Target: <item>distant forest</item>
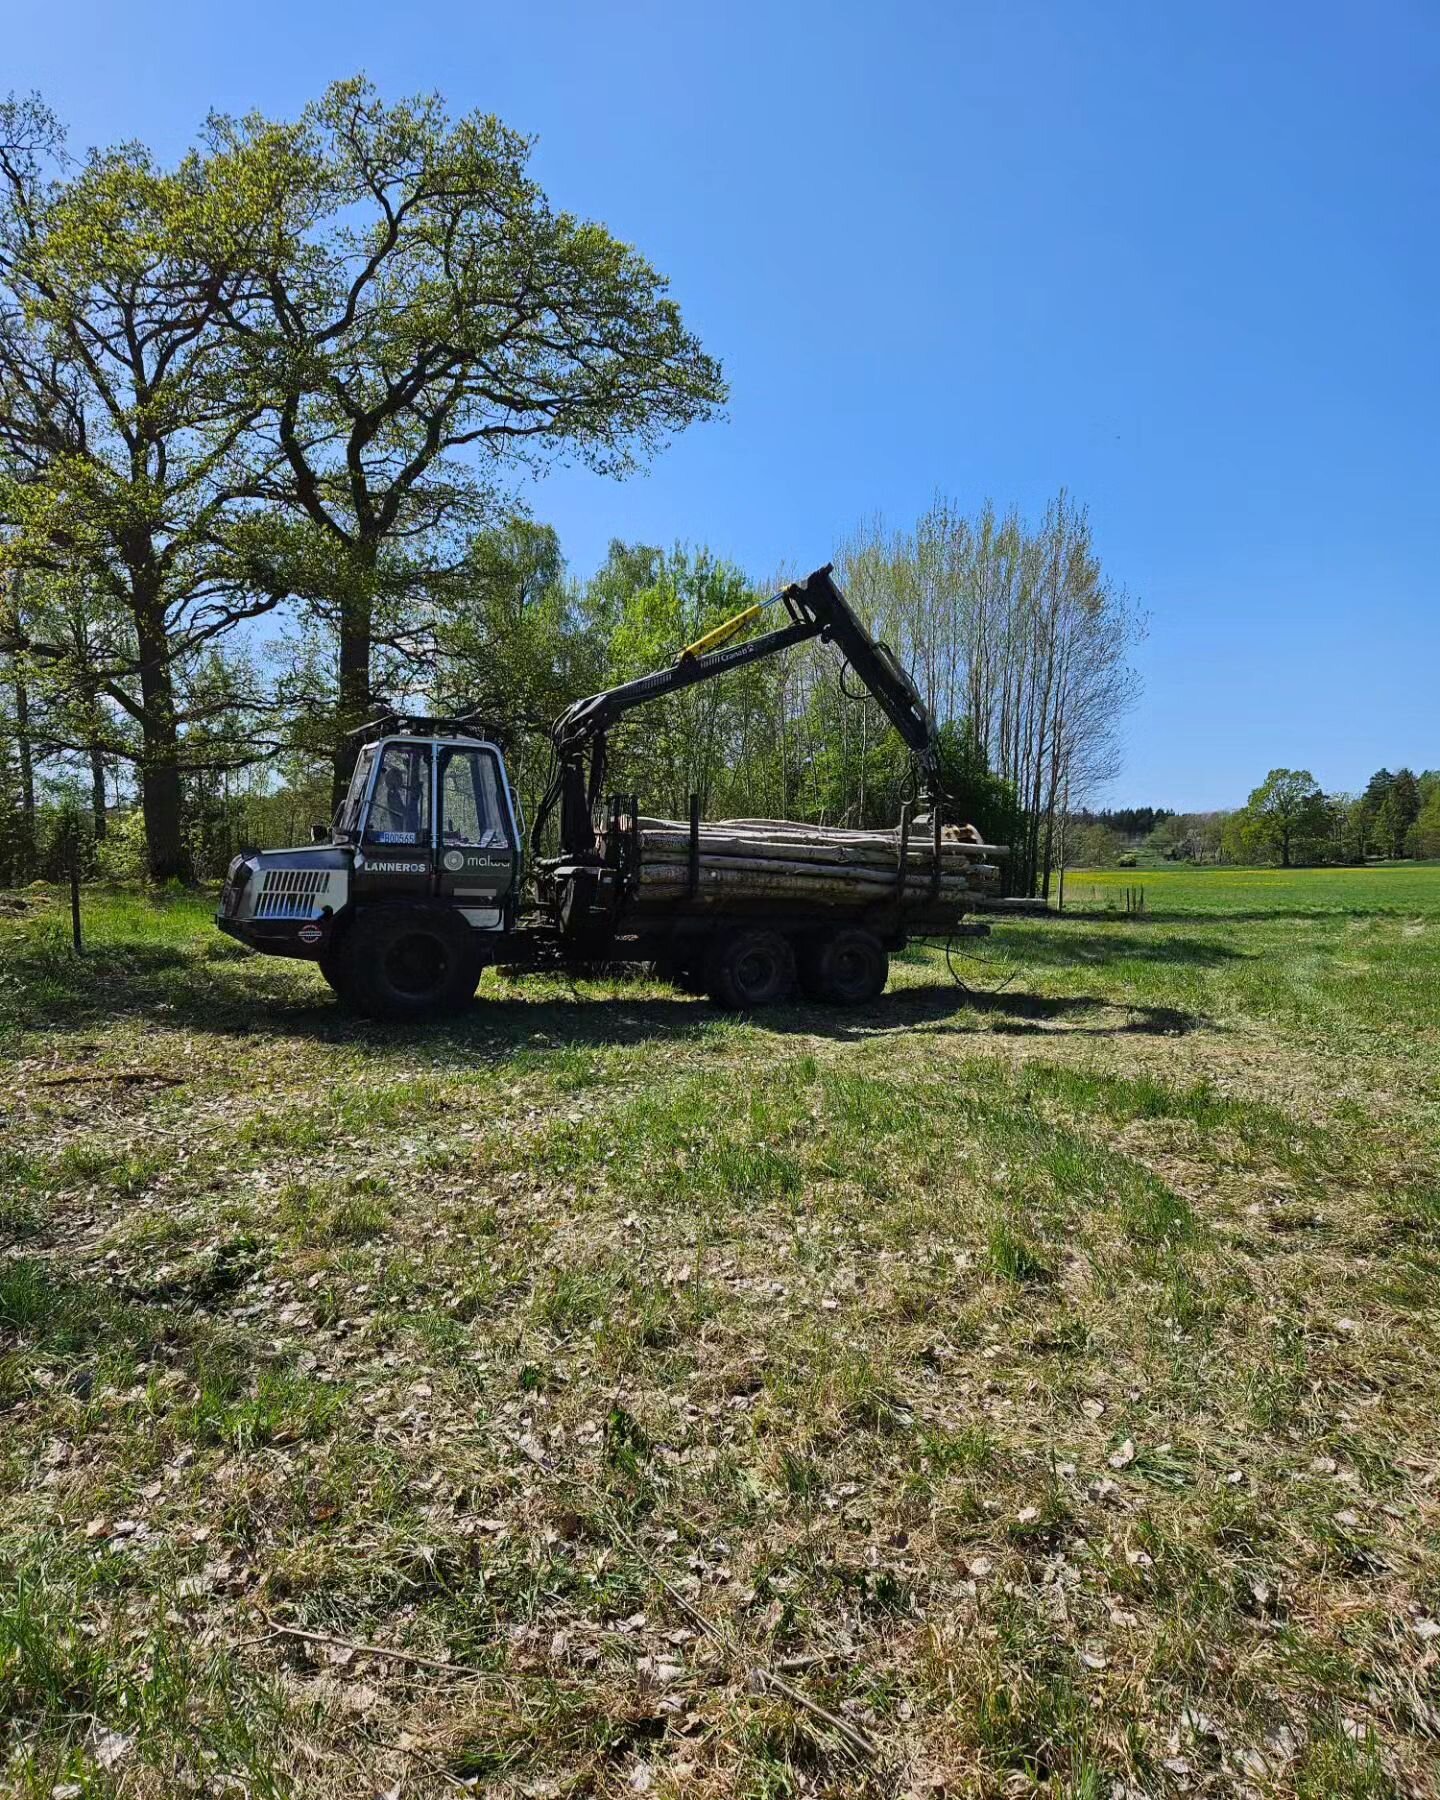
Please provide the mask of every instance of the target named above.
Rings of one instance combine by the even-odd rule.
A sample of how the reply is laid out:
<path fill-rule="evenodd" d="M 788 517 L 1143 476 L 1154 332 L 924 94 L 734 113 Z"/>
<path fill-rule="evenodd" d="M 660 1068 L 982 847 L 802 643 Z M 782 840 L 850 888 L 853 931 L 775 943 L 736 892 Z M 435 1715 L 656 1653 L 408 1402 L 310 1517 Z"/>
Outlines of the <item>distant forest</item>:
<path fill-rule="evenodd" d="M 1308 769 L 1274 769 L 1251 793 L 1243 808 L 1184 814 L 1151 807 L 1074 811 L 1066 823 L 1065 862 L 1074 867 L 1123 866 L 1140 858 L 1197 863 L 1274 864 L 1281 866 L 1361 863 L 1371 859 L 1440 858 L 1440 770 L 1415 771 L 1378 769 L 1360 793 L 1325 793 Z"/>

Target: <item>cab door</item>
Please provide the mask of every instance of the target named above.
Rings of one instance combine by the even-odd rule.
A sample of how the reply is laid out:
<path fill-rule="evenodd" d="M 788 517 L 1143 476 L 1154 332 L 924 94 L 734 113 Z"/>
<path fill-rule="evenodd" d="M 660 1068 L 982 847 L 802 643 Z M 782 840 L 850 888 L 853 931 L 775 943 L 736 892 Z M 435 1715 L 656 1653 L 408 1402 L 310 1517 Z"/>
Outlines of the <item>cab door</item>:
<path fill-rule="evenodd" d="M 452 900 L 471 925 L 482 930 L 503 930 L 517 900 L 520 846 L 506 778 L 497 752 L 490 746 L 441 744 L 437 748 L 436 792 L 437 796 L 437 885 L 440 896 Z"/>
<path fill-rule="evenodd" d="M 433 746 L 425 740 L 387 740 L 379 749 L 354 868 L 356 897 L 369 901 L 428 900 L 434 885 L 434 839 L 432 805 L 434 777 Z"/>

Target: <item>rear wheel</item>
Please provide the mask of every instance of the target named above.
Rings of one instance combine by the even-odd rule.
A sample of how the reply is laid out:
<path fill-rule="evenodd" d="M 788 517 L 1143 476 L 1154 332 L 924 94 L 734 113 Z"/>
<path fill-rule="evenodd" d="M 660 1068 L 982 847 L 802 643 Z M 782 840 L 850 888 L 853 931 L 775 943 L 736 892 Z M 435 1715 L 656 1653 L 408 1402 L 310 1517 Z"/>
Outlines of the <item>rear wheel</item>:
<path fill-rule="evenodd" d="M 399 908 L 380 908 L 355 918 L 338 950 L 322 962 L 322 973 L 345 1001 L 366 1016 L 388 1019 L 418 1018 L 457 1011 L 472 999 L 483 967 L 483 958 L 466 933 L 467 927 L 451 915 Z"/>
<path fill-rule="evenodd" d="M 795 982 L 795 957 L 788 940 L 778 932 L 766 929 L 736 931 L 721 938 L 711 951 L 706 970 L 706 984 L 713 1002 L 729 1010 L 746 1011 L 776 1003 L 789 995 Z"/>
<path fill-rule="evenodd" d="M 800 980 L 806 998 L 830 1004 L 857 1005 L 873 1002 L 885 989 L 889 972 L 888 953 L 873 932 L 849 926 L 806 945 L 800 959 Z"/>

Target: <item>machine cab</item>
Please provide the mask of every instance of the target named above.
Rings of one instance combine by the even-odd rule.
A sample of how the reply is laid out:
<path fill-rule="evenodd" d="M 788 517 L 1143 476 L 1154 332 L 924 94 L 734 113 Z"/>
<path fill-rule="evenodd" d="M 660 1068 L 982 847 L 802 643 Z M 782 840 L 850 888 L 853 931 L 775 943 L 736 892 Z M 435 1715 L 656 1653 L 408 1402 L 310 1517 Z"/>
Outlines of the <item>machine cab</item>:
<path fill-rule="evenodd" d="M 440 900 L 454 904 L 473 927 L 502 930 L 518 899 L 522 843 L 519 819 L 502 756 L 494 744 L 471 736 L 407 733 L 370 742 L 359 753 L 348 793 L 335 818 L 334 841 L 353 848 L 352 900 Z"/>

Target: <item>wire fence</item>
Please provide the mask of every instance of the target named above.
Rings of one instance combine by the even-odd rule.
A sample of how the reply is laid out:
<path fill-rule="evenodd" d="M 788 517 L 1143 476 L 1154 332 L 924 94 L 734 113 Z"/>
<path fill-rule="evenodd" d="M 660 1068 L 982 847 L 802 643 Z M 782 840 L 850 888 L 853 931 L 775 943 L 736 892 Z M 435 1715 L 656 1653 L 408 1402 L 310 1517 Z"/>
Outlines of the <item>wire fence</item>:
<path fill-rule="evenodd" d="M 1145 889 L 1143 885 L 1083 884 L 1067 881 L 1059 910 L 1066 913 L 1079 911 L 1104 913 L 1127 917 L 1144 917 L 1147 913 Z"/>

